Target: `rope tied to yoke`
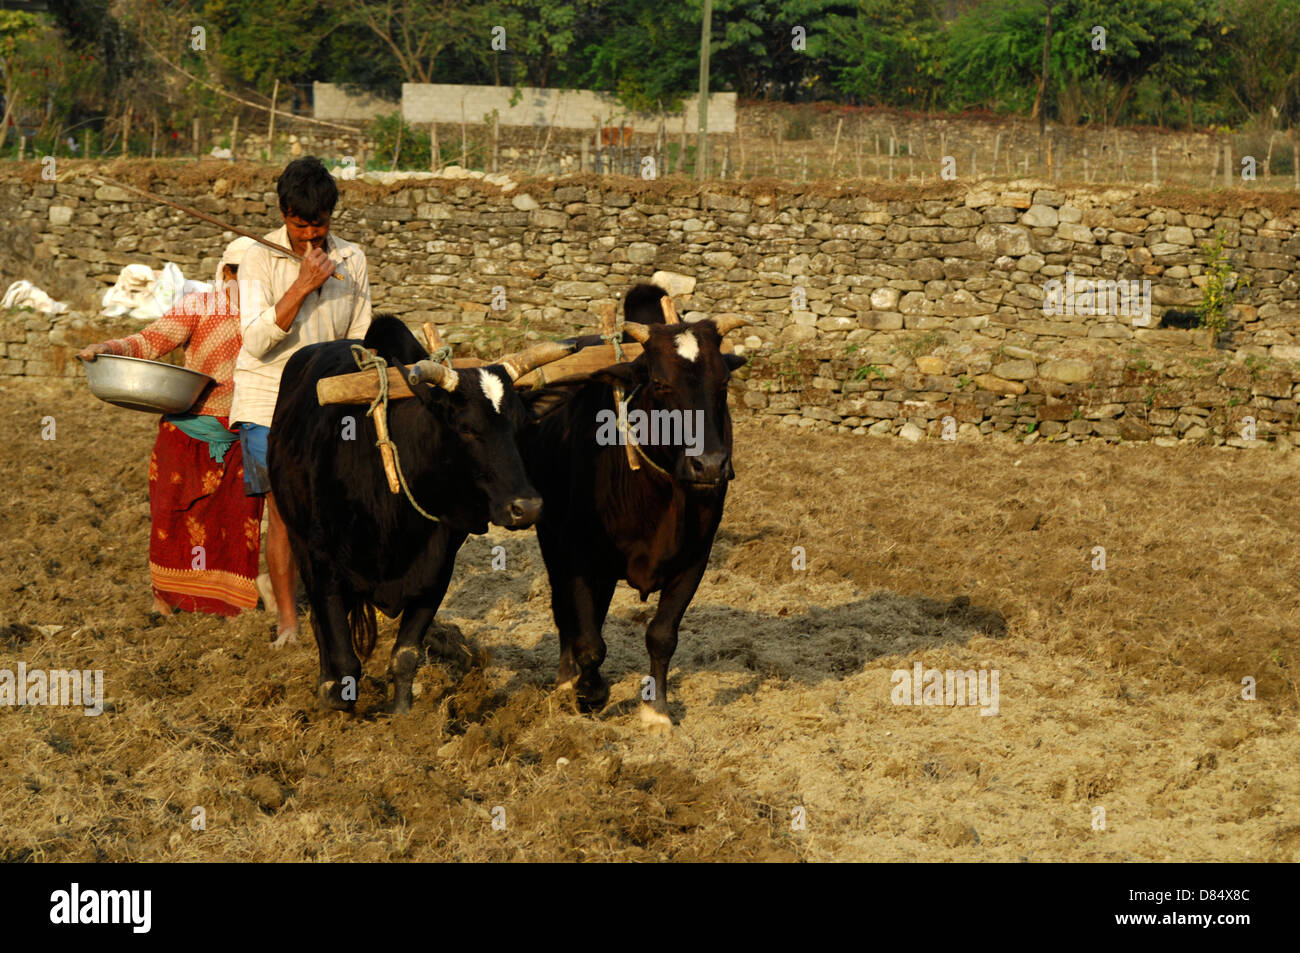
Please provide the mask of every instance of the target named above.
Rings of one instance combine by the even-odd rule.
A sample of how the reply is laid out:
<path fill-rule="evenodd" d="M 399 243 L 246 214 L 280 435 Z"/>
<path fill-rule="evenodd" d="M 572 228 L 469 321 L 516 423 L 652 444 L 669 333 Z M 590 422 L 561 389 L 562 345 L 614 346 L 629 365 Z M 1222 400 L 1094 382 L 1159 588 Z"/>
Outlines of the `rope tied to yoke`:
<path fill-rule="evenodd" d="M 617 362 L 621 363 L 626 360 L 621 341 L 623 332 L 621 327 L 616 326 L 613 331 L 601 334 L 600 337 L 605 343 L 612 345 Z"/>
<path fill-rule="evenodd" d="M 671 482 L 673 478 L 670 474 L 649 457 L 635 440 L 629 428 L 627 420 L 628 405 L 640 390 L 642 385 L 638 384 L 625 398 L 618 402 L 620 406 L 620 411 L 616 416 L 616 429 L 623 434 L 626 442 L 638 455 L 644 462 Z"/>
<path fill-rule="evenodd" d="M 378 394 L 370 404 L 366 415 L 373 418 L 376 408 L 382 408 L 382 412 L 386 414 L 389 400 L 387 362 L 384 358 L 360 345 L 351 344 L 351 352 L 359 370 L 376 369 L 378 377 Z M 376 448 L 387 446 L 393 454 L 395 468 L 402 488 L 409 502 L 419 514 L 430 521 L 439 522 L 439 518 L 425 511 L 415 500 L 408 486 L 400 461 L 400 457 L 397 446 L 391 439 L 379 438 L 375 444 Z M 438 350 L 451 352 L 446 346 Z"/>

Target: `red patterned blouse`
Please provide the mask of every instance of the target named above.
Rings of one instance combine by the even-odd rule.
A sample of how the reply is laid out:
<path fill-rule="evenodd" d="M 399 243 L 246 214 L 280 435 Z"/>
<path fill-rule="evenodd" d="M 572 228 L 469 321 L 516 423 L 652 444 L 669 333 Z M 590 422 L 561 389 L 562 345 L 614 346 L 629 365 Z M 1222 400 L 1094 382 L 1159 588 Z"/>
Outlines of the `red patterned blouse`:
<path fill-rule="evenodd" d="M 105 342 L 106 353 L 156 360 L 180 346 L 184 347 L 184 367 L 212 376 L 216 382 L 203 392 L 190 412 L 224 418 L 229 416 L 233 391 L 233 370 L 241 343 L 239 310 L 234 301 L 215 292 L 188 294 L 174 308 L 140 331 L 126 337 Z"/>

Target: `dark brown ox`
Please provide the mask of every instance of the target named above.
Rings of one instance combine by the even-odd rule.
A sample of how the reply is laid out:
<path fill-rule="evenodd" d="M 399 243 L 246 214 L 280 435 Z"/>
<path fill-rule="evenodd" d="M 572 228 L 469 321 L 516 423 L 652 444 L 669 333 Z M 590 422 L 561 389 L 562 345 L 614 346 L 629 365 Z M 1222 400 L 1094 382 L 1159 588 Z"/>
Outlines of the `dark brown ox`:
<path fill-rule="evenodd" d="M 401 620 L 389 667 L 393 687 L 392 712 L 410 710 L 420 639 L 433 620 L 450 581 L 457 552 L 468 535 L 486 533 L 489 522 L 519 530 L 535 522 L 542 502 L 527 480 L 516 442 L 528 414 L 512 384 L 530 369 L 568 353 L 570 347 L 546 343 L 480 368 L 455 371 L 433 362 L 403 323 L 392 316 L 376 316 L 364 341 L 336 341 L 306 346 L 287 361 L 269 438 L 270 479 L 311 604 L 313 628 L 320 653 L 318 701 L 325 708 L 353 710 L 361 676 L 361 661 L 371 653 L 376 640 L 375 608 Z M 353 344 L 363 344 L 406 373 L 415 399 L 393 400 L 389 406 L 389 433 L 400 449 L 400 462 L 410 494 L 435 520 L 420 515 L 405 495 L 390 492 L 375 445 L 378 432 L 364 405 L 318 404 L 317 385 L 321 379 L 356 371 Z"/>
<path fill-rule="evenodd" d="M 657 610 L 645 633 L 651 673 L 642 683 L 642 719 L 651 725 L 669 726 L 667 678 L 681 619 L 702 578 L 722 514 L 729 480 L 733 478 L 731 421 L 726 401 L 729 376 L 745 360 L 720 350 L 723 334 L 746 321 L 733 318 L 673 324 L 626 324 L 627 333 L 645 346 L 639 358 L 596 373 L 590 379 L 525 395 L 538 419 L 522 442 L 529 481 L 541 492 L 544 504 L 537 530 L 551 585 L 553 613 L 560 637 L 559 685 L 574 688 L 582 710 L 598 710 L 606 703 L 610 690 L 599 670 L 607 651 L 601 632 L 616 583 L 624 579 L 645 599 L 653 592 L 661 592 Z M 647 441 L 635 451 L 639 469 L 631 469 L 625 445 L 610 441 L 612 414 L 616 421 L 615 386 L 626 394 L 628 428 L 635 426 L 637 412 L 691 412 L 693 425 L 676 430 L 683 440 L 666 444 Z"/>

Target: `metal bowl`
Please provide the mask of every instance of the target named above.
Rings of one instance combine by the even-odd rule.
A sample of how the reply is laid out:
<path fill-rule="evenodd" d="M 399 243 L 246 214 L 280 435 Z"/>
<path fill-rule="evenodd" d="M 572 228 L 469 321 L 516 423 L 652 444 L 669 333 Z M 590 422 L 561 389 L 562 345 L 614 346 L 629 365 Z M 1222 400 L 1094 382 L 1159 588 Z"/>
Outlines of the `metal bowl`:
<path fill-rule="evenodd" d="M 203 391 L 214 379 L 208 375 L 186 368 L 157 361 L 100 353 L 94 361 L 83 362 L 90 390 L 97 398 L 120 407 L 153 413 L 179 413 L 189 410 Z"/>

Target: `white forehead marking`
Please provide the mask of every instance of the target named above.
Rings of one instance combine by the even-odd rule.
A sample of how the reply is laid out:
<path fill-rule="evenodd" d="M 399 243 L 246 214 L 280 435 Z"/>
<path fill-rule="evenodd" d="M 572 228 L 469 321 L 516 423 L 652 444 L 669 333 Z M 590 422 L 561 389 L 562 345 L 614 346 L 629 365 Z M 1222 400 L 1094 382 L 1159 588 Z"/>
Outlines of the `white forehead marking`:
<path fill-rule="evenodd" d="M 500 414 L 500 407 L 504 394 L 503 384 L 497 376 L 487 371 L 481 371 L 479 375 L 481 386 L 484 394 L 492 404 L 495 411 Z"/>
<path fill-rule="evenodd" d="M 677 353 L 683 358 L 688 361 L 694 361 L 698 355 L 699 351 L 699 347 L 698 342 L 692 331 L 687 330 L 680 333 L 677 338 Z"/>

